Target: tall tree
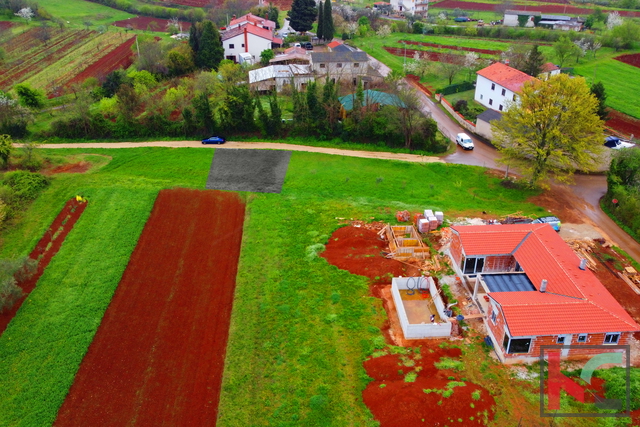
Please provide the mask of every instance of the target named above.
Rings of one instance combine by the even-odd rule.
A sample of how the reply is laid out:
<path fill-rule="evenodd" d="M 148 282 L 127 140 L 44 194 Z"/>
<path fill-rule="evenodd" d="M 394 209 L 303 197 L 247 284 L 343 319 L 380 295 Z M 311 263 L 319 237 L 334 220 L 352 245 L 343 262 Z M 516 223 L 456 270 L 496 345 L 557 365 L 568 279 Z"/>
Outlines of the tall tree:
<path fill-rule="evenodd" d="M 309 31 L 312 27 L 313 23 L 316 19 L 318 12 L 316 6 L 315 0 L 294 0 L 292 4 L 291 9 L 289 12 L 289 17 L 290 25 L 296 32 L 304 32 Z"/>
<path fill-rule="evenodd" d="M 323 22 L 323 33 L 324 39 L 330 41 L 333 39 L 335 31 L 333 20 L 332 11 L 332 7 L 331 0 L 326 0 L 324 5 Z"/>
<path fill-rule="evenodd" d="M 323 39 L 324 41 L 324 34 L 323 32 L 324 28 L 324 24 L 323 15 L 324 9 L 322 0 L 319 1 L 318 12 L 318 16 L 317 33 L 316 35 L 318 39 Z"/>
<path fill-rule="evenodd" d="M 28 83 L 24 83 L 15 86 L 15 90 L 19 98 L 20 104 L 34 111 L 39 110 L 43 108 L 46 100 L 46 97 L 43 91 L 38 89 L 32 88 Z"/>
<path fill-rule="evenodd" d="M 606 121 L 608 118 L 608 112 L 605 104 L 607 97 L 604 84 L 600 81 L 591 86 L 590 91 L 594 95 L 598 102 L 597 113 L 601 120 Z"/>
<path fill-rule="evenodd" d="M 530 76 L 537 77 L 541 73 L 543 64 L 545 60 L 543 55 L 540 51 L 538 45 L 534 45 L 529 52 L 522 71 L 530 75 Z"/>
<path fill-rule="evenodd" d="M 10 157 L 14 150 L 13 141 L 10 135 L 0 135 L 0 159 L 2 162 L 2 166 L 4 167 L 8 166 Z"/>
<path fill-rule="evenodd" d="M 211 21 L 205 21 L 203 24 L 202 34 L 198 43 L 198 50 L 196 54 L 196 65 L 201 68 L 217 70 L 218 66 L 224 57 L 224 50 L 220 34 L 217 29 Z"/>
<path fill-rule="evenodd" d="M 564 61 L 572 55 L 577 47 L 571 40 L 567 35 L 563 35 L 553 44 L 553 48 L 555 52 L 559 67 L 563 67 Z"/>
<path fill-rule="evenodd" d="M 511 105 L 503 115 L 501 121 L 492 121 L 492 126 L 494 138 L 493 143 L 502 155 L 501 163 L 518 166 L 522 174 L 527 177 L 531 186 L 543 185 L 549 174 L 553 173 L 556 179 L 566 182 L 570 180 L 572 173 L 578 168 L 585 171 L 593 171 L 597 166 L 603 149 L 602 140 L 603 124 L 597 114 L 597 100 L 590 92 L 583 77 L 570 78 L 567 74 L 559 74 L 545 81 L 536 80 L 525 84 L 520 95 L 519 103 Z"/>

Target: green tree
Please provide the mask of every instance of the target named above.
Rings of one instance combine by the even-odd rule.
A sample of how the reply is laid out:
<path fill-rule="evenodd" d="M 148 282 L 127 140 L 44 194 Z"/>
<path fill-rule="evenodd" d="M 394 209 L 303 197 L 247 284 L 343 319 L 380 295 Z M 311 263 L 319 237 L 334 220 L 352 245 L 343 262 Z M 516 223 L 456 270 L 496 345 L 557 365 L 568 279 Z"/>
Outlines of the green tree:
<path fill-rule="evenodd" d="M 46 96 L 42 90 L 32 88 L 29 84 L 24 83 L 15 86 L 15 90 L 18 96 L 20 104 L 30 109 L 35 111 L 39 110 L 43 108 L 46 100 Z"/>
<path fill-rule="evenodd" d="M 324 126 L 323 132 L 328 136 L 333 136 L 337 134 L 338 121 L 340 120 L 341 106 L 338 96 L 337 90 L 337 86 L 328 76 L 323 87 L 323 91 L 322 104 L 325 110 L 326 120 L 323 122 Z"/>
<path fill-rule="evenodd" d="M 215 123 L 208 95 L 205 93 L 200 93 L 199 95 L 193 98 L 192 102 L 195 112 L 193 116 L 200 130 L 204 132 L 206 136 L 210 136 L 215 131 Z M 192 116 L 190 113 L 190 109 L 185 109 L 183 112 L 185 119 Z"/>
<path fill-rule="evenodd" d="M 543 55 L 540 51 L 538 45 L 534 45 L 529 52 L 522 71 L 536 78 L 540 73 L 545 60 Z"/>
<path fill-rule="evenodd" d="M 8 259 L 4 259 L 0 260 L 0 313 L 10 310 L 13 306 L 24 294 L 21 288 L 17 285 L 18 281 L 26 280 L 37 270 L 37 261 L 26 257 L 14 260 Z"/>
<path fill-rule="evenodd" d="M 616 151 L 613 156 L 607 176 L 608 185 L 610 189 L 616 185 L 620 185 L 629 188 L 640 189 L 640 150 L 634 149 L 622 149 Z"/>
<path fill-rule="evenodd" d="M 10 157 L 14 150 L 12 138 L 8 135 L 4 134 L 5 135 L 0 135 L 0 161 L 1 159 L 4 167 L 8 165 Z"/>
<path fill-rule="evenodd" d="M 555 52 L 559 67 L 563 66 L 565 60 L 574 54 L 575 50 L 579 48 L 571 40 L 567 35 L 563 35 L 553 44 L 553 48 Z"/>
<path fill-rule="evenodd" d="M 190 46 L 194 56 L 196 55 L 199 50 L 199 41 L 202 34 L 202 23 L 195 23 L 190 27 L 189 36 L 189 46 Z"/>
<path fill-rule="evenodd" d="M 260 57 L 260 61 L 263 66 L 265 66 L 269 65 L 270 60 L 274 58 L 275 54 L 273 50 L 271 49 L 266 49 L 261 52 Z"/>
<path fill-rule="evenodd" d="M 195 66 L 192 51 L 185 44 L 179 44 L 179 45 L 170 50 L 167 55 L 167 67 L 171 76 L 180 76 L 191 72 Z"/>
<path fill-rule="evenodd" d="M 614 27 L 610 31 L 610 37 L 614 40 L 619 41 L 619 45 L 612 46 L 618 50 L 619 48 L 628 49 L 633 48 L 634 43 L 640 40 L 640 26 L 633 21 L 629 19 L 625 19 L 622 24 Z"/>
<path fill-rule="evenodd" d="M 39 155 L 37 154 L 37 150 L 41 145 L 41 143 L 34 141 L 24 141 L 22 145 L 21 149 L 24 154 L 24 157 L 22 161 L 22 166 L 27 169 L 33 171 L 39 170 L 42 166 L 42 162 Z"/>
<path fill-rule="evenodd" d="M 608 113 L 606 105 L 606 101 L 607 97 L 604 84 L 600 81 L 591 86 L 590 91 L 594 95 L 598 102 L 598 106 L 596 112 L 602 121 L 608 120 Z"/>
<path fill-rule="evenodd" d="M 102 85 L 102 89 L 106 97 L 113 97 L 119 89 L 121 85 L 128 82 L 128 78 L 123 70 L 115 70 L 107 75 Z"/>
<path fill-rule="evenodd" d="M 317 131 L 318 127 L 324 120 L 324 110 L 322 106 L 318 97 L 317 86 L 316 82 L 310 82 L 307 88 L 306 95 L 306 103 L 309 115 L 307 123 L 307 128 L 309 133 Z"/>
<path fill-rule="evenodd" d="M 290 25 L 296 32 L 305 32 L 311 30 L 313 24 L 316 19 L 318 12 L 316 6 L 315 0 L 294 0 L 288 15 L 289 17 Z"/>
<path fill-rule="evenodd" d="M 597 100 L 590 92 L 583 77 L 570 78 L 567 74 L 561 74 L 544 81 L 528 82 L 523 86 L 518 103 L 511 104 L 500 121 L 492 121 L 494 139 L 493 143 L 502 155 L 501 163 L 518 166 L 521 174 L 528 178 L 530 186 L 543 185 L 551 172 L 558 181 L 568 182 L 576 168 L 586 171 L 592 171 L 597 167 L 600 155 L 603 151 L 602 138 L 603 124 L 597 114 Z"/>
<path fill-rule="evenodd" d="M 335 29 L 333 21 L 332 7 L 331 0 L 326 0 L 324 5 L 323 22 L 323 39 L 330 41 L 333 39 L 335 33 Z"/>
<path fill-rule="evenodd" d="M 202 25 L 202 34 L 198 42 L 198 50 L 195 56 L 195 62 L 197 66 L 201 68 L 217 70 L 220 63 L 224 58 L 224 49 L 222 44 L 221 37 L 217 29 L 211 21 L 205 21 Z"/>
<path fill-rule="evenodd" d="M 318 39 L 323 39 L 324 41 L 324 32 L 323 34 L 324 26 L 324 20 L 323 18 L 324 8 L 322 0 L 319 1 L 318 10 L 318 16 L 317 31 L 316 35 Z"/>
<path fill-rule="evenodd" d="M 252 131 L 255 127 L 255 123 L 254 118 L 256 106 L 255 100 L 249 90 L 247 85 L 236 85 L 227 89 L 227 93 L 218 110 L 222 127 L 232 131 Z"/>

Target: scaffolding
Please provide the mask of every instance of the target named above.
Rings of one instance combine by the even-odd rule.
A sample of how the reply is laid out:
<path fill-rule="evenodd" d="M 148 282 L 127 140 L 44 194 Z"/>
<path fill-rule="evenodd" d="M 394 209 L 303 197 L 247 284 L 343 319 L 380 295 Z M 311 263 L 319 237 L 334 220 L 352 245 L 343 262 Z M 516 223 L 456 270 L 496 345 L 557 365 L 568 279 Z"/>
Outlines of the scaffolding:
<path fill-rule="evenodd" d="M 404 260 L 411 258 L 425 259 L 430 257 L 430 248 L 424 244 L 420 235 L 413 225 L 404 226 L 394 226 L 388 225 L 379 232 L 380 236 L 387 240 L 389 244 L 390 252 L 389 256 L 395 259 Z"/>

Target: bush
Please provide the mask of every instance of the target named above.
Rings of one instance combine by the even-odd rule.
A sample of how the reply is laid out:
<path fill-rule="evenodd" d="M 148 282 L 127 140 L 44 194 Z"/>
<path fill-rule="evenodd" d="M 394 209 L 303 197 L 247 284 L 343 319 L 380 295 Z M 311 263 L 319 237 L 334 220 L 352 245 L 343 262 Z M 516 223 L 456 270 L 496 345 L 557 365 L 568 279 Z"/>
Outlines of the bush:
<path fill-rule="evenodd" d="M 35 199 L 43 189 L 47 187 L 50 182 L 49 178 L 41 174 L 25 171 L 15 171 L 11 172 L 8 172 L 4 175 L 3 184 L 13 190 L 13 193 L 16 198 L 21 201 L 29 201 Z"/>
<path fill-rule="evenodd" d="M 453 84 L 436 90 L 436 92 L 444 95 L 448 95 L 474 89 L 475 85 L 474 82 L 463 82 L 461 83 Z"/>

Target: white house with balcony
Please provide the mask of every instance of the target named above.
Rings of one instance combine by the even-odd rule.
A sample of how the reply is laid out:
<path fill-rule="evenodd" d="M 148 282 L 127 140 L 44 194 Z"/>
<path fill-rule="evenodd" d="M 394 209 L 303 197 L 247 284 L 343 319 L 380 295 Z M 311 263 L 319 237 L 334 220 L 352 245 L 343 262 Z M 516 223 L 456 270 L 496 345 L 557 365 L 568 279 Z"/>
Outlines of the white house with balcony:
<path fill-rule="evenodd" d="M 241 26 L 226 30 L 221 36 L 223 45 L 225 58 L 237 62 L 244 62 L 250 54 L 253 63 L 257 63 L 260 59 L 260 55 L 265 50 L 282 45 L 282 40 L 274 36 L 271 30 L 250 23 L 246 23 Z"/>
<path fill-rule="evenodd" d="M 402 13 L 406 13 L 406 12 L 414 14 L 416 13 L 416 2 L 421 2 L 422 3 L 427 0 L 391 0 L 390 2 L 392 7 L 394 11 Z"/>
<path fill-rule="evenodd" d="M 508 102 L 517 102 L 518 96 L 523 86 L 526 82 L 538 80 L 527 74 L 500 62 L 497 62 L 477 72 L 476 86 L 474 99 L 481 104 L 488 108 L 499 111 L 506 110 Z"/>

